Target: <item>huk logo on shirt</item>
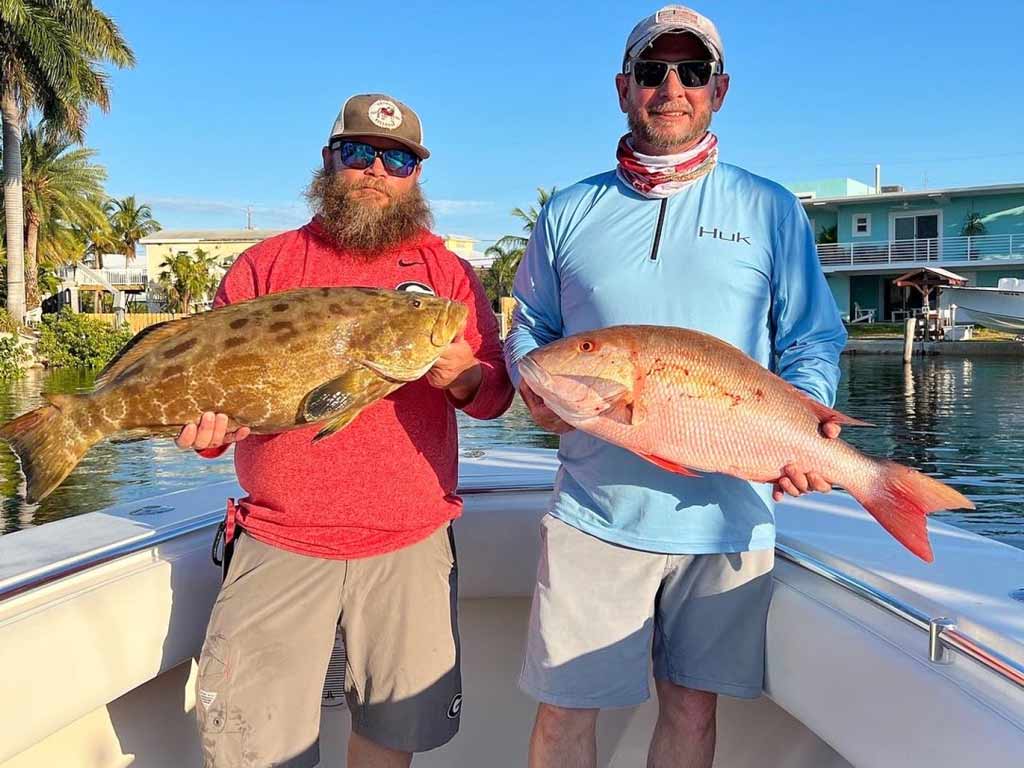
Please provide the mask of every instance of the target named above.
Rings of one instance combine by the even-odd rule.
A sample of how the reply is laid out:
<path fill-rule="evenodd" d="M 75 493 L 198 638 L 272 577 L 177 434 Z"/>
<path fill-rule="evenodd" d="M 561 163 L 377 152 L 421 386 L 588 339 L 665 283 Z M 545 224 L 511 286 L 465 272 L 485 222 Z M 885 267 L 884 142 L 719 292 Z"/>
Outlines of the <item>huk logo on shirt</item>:
<path fill-rule="evenodd" d="M 706 229 L 702 226 L 699 226 L 698 237 L 710 237 L 728 242 L 738 243 L 742 242 L 749 246 L 752 244 L 748 236 L 744 236 L 738 231 L 731 234 L 721 231 L 717 227 L 710 229 Z"/>
<path fill-rule="evenodd" d="M 436 295 L 435 291 L 429 286 L 419 282 L 411 281 L 407 281 L 399 284 L 395 289 L 396 291 L 400 291 L 422 293 L 432 295 Z"/>

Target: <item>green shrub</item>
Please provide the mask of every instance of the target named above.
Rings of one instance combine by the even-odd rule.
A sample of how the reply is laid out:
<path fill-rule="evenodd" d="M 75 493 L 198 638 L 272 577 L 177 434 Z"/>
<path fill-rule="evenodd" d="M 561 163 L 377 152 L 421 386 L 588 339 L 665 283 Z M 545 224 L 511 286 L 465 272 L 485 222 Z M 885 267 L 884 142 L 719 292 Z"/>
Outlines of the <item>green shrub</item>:
<path fill-rule="evenodd" d="M 27 357 L 26 352 L 19 343 L 17 335 L 0 337 L 0 379 L 5 380 L 20 378 L 23 374 L 21 364 Z"/>
<path fill-rule="evenodd" d="M 49 367 L 73 367 L 94 368 L 103 367 L 134 335 L 127 324 L 116 330 L 108 324 L 81 314 L 76 314 L 65 308 L 61 312 L 43 317 L 39 347 L 39 355 L 48 361 Z"/>
<path fill-rule="evenodd" d="M 17 334 L 18 326 L 11 315 L 6 311 L 0 310 L 0 332 L 5 333 Z"/>

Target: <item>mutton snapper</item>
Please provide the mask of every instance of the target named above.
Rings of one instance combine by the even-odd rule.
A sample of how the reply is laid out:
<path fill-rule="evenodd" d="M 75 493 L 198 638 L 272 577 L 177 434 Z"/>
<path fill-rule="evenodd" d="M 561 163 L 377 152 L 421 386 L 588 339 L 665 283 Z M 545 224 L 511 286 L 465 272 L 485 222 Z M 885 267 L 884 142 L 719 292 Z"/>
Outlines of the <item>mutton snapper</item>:
<path fill-rule="evenodd" d="M 523 379 L 554 413 L 573 427 L 631 451 L 669 471 L 692 476 L 696 471 L 724 473 L 754 482 L 778 481 L 788 463 L 820 474 L 827 482 L 844 487 L 880 524 L 913 553 L 929 562 L 933 559 L 924 516 L 940 509 L 975 508 L 971 501 L 945 484 L 895 462 L 869 457 L 842 440 L 823 437 L 819 426 L 830 421 L 841 425 L 870 426 L 819 403 L 762 366 L 734 346 L 705 333 L 673 327 L 626 325 L 577 334 L 531 351 L 518 364 Z"/>
<path fill-rule="evenodd" d="M 37 502 L 59 485 L 93 444 L 116 433 L 132 430 L 158 434 L 173 433 L 208 410 L 227 414 L 231 430 L 245 425 L 258 434 L 275 433 L 324 422 L 316 441 L 344 428 L 368 405 L 427 372 L 464 326 L 469 310 L 460 303 L 423 294 L 376 289 L 344 288 L 305 288 L 269 295 L 148 328 L 136 336 L 100 374 L 91 393 L 83 395 L 45 395 L 50 404 L 23 415 L 0 428 L 0 437 L 8 441 L 18 456 L 27 481 L 27 500 Z"/>

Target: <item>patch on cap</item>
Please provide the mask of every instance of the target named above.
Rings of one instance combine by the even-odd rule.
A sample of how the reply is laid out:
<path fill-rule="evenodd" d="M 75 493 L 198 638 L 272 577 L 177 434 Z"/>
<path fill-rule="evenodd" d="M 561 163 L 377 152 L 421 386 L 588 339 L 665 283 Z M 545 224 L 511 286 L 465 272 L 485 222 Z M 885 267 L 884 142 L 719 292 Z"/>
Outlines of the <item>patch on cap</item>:
<path fill-rule="evenodd" d="M 398 106 L 392 101 L 383 99 L 379 99 L 370 105 L 368 111 L 368 116 L 371 122 L 378 127 L 390 130 L 394 130 L 401 126 L 403 119 L 402 113 Z"/>
<path fill-rule="evenodd" d="M 675 6 L 669 6 L 658 11 L 655 16 L 655 24 L 672 23 L 676 24 L 700 26 L 701 19 L 697 14 L 687 9 Z"/>

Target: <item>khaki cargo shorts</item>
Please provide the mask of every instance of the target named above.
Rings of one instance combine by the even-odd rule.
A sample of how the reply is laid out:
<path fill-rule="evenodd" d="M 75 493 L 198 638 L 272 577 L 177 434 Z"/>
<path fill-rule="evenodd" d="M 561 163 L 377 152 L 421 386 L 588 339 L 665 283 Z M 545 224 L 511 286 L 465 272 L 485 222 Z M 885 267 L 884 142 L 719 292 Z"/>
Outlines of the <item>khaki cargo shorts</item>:
<path fill-rule="evenodd" d="M 520 687 L 540 702 L 567 708 L 633 707 L 648 699 L 652 656 L 654 677 L 694 689 L 744 698 L 759 697 L 763 686 L 766 624 L 772 589 L 773 549 L 729 554 L 675 555 L 646 552 L 606 542 L 549 515 L 541 523 L 542 543 Z"/>
<path fill-rule="evenodd" d="M 452 530 L 448 524 L 416 544 L 386 555 L 343 561 L 298 555 L 263 543 L 240 531 L 226 576 L 212 613 L 199 664 L 197 711 L 205 768 L 313 767 L 320 761 L 318 744 L 322 691 L 337 632 L 340 628 L 347 657 L 345 691 L 354 732 L 381 745 L 409 753 L 441 747 L 457 733 L 461 706 L 461 684 L 457 622 L 457 568 Z"/>

